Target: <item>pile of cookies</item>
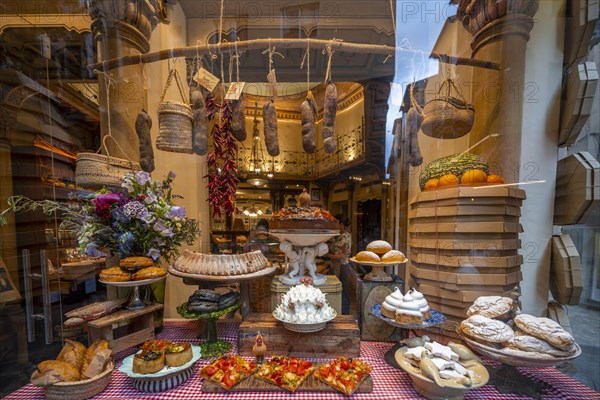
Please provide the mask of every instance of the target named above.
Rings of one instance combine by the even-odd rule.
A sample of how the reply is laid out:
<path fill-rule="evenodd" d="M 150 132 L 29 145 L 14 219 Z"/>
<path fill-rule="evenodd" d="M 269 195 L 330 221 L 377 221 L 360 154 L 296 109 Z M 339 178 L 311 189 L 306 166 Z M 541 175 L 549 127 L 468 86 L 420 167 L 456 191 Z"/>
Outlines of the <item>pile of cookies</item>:
<path fill-rule="evenodd" d="M 128 257 L 120 260 L 119 266 L 102 270 L 99 275 L 100 279 L 105 282 L 118 282 L 137 281 L 157 278 L 167 275 L 166 271 L 162 268 L 154 264 L 153 260 L 147 257 L 142 257 L 137 256 L 133 257 Z"/>
<path fill-rule="evenodd" d="M 405 255 L 401 252 L 393 249 L 389 243 L 383 240 L 377 240 L 369 243 L 364 251 L 361 251 L 355 255 L 354 259 L 358 262 L 372 262 L 397 263 L 404 262 L 406 259 Z"/>
<path fill-rule="evenodd" d="M 563 329 L 558 323 L 548 318 L 523 314 L 513 315 L 513 299 L 497 296 L 482 296 L 477 299 L 467 312 L 468 318 L 460 323 L 461 333 L 471 339 L 488 346 L 499 350 L 509 356 L 544 359 L 552 359 L 558 357 L 567 357 L 576 353 L 578 348 L 571 334 Z"/>

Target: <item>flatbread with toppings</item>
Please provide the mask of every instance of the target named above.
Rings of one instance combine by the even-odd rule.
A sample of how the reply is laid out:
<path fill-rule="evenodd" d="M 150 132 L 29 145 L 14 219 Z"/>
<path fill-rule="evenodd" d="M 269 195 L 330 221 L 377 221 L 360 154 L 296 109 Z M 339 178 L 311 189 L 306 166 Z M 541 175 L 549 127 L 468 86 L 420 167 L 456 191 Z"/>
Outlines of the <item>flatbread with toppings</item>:
<path fill-rule="evenodd" d="M 216 360 L 212 363 L 204 367 L 200 372 L 201 376 L 216 383 L 224 389 L 229 390 L 234 386 L 250 375 L 255 372 L 258 367 L 257 364 L 249 362 L 239 356 L 233 356 L 225 355 Z"/>
<path fill-rule="evenodd" d="M 255 377 L 290 391 L 294 392 L 307 377 L 313 372 L 314 368 L 311 362 L 304 360 L 282 356 L 273 356 L 268 362 L 264 361 Z"/>
<path fill-rule="evenodd" d="M 351 396 L 360 385 L 368 376 L 372 370 L 372 366 L 365 362 L 355 359 L 347 359 L 343 357 L 338 358 L 322 366 L 315 372 L 314 377 L 346 395 Z"/>

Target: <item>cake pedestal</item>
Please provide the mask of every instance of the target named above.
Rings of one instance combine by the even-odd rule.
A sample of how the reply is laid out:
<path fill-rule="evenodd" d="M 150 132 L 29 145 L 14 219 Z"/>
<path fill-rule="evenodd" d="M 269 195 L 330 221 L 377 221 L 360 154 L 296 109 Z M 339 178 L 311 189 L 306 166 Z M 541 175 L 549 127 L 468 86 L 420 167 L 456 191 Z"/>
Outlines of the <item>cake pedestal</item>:
<path fill-rule="evenodd" d="M 287 229 L 285 230 L 270 230 L 269 233 L 281 241 L 280 248 L 286 255 L 287 267 L 292 270 L 279 276 L 280 283 L 291 286 L 299 284 L 301 279 L 307 277 L 312 278 L 314 287 L 325 284 L 327 280 L 326 276 L 316 273 L 315 257 L 327 254 L 328 248 L 326 241 L 340 234 L 338 230 L 301 230 Z M 305 270 L 309 272 L 305 276 Z"/>

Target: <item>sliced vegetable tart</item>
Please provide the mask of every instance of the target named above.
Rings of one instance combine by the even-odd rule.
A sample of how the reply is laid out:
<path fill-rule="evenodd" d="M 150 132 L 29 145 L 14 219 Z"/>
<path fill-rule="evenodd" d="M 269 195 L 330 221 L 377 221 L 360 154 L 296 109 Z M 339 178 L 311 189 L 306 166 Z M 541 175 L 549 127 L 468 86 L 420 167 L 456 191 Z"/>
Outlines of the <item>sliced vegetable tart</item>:
<path fill-rule="evenodd" d="M 294 358 L 282 356 L 273 356 L 268 362 L 264 361 L 255 377 L 290 391 L 294 392 L 307 377 L 313 372 L 314 368 L 311 362 Z"/>
<path fill-rule="evenodd" d="M 225 355 L 206 366 L 199 372 L 201 376 L 216 383 L 224 389 L 228 390 L 256 371 L 258 365 L 247 361 L 239 356 L 229 355 Z"/>
<path fill-rule="evenodd" d="M 339 357 L 338 358 L 322 366 L 315 372 L 314 377 L 346 395 L 351 396 L 360 385 L 368 376 L 372 370 L 372 366 L 367 363 L 356 359 Z"/>

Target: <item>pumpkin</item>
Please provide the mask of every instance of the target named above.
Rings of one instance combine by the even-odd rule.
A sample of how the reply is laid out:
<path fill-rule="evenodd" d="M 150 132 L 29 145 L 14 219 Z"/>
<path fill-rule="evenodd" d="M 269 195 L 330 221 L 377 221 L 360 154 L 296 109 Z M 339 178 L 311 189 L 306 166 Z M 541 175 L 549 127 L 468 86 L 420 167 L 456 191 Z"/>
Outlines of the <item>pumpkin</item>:
<path fill-rule="evenodd" d="M 446 174 L 453 174 L 459 178 L 460 178 L 465 171 L 474 169 L 481 170 L 487 173 L 489 170 L 487 162 L 480 156 L 470 153 L 465 153 L 463 154 L 455 154 L 435 160 L 428 164 L 421 172 L 419 179 L 420 188 L 423 189 L 426 182 L 431 179 L 440 178 Z"/>
<path fill-rule="evenodd" d="M 446 174 L 439 178 L 439 186 L 449 186 L 458 185 L 459 181 L 458 177 L 456 175 L 452 174 Z"/>
<path fill-rule="evenodd" d="M 439 186 L 439 179 L 431 179 L 427 181 L 424 187 L 424 190 L 428 190 L 435 189 Z"/>
<path fill-rule="evenodd" d="M 501 176 L 494 174 L 490 174 L 487 178 L 487 182 L 490 183 L 496 183 L 498 184 L 505 183 L 505 181 Z"/>
<path fill-rule="evenodd" d="M 487 175 L 485 171 L 476 169 L 471 169 L 464 172 L 461 178 L 461 182 L 462 184 L 466 184 L 483 183 L 487 182 Z"/>

